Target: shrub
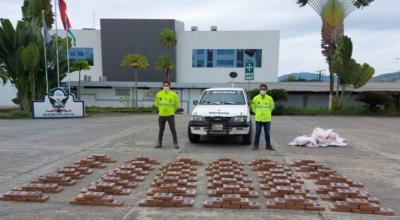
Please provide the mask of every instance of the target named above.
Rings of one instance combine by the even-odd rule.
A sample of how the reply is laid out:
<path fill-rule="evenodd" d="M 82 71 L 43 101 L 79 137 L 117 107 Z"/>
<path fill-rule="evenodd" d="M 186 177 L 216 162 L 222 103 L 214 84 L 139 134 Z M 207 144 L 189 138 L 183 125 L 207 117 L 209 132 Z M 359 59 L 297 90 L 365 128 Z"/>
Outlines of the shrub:
<path fill-rule="evenodd" d="M 129 113 L 133 114 L 144 113 L 152 113 L 152 108 L 150 107 L 140 107 L 136 109 L 136 108 L 125 107 L 119 108 L 121 107 L 115 108 L 117 107 L 99 107 L 89 106 L 91 107 L 86 107 L 86 113 L 88 114 L 107 113 Z"/>
<path fill-rule="evenodd" d="M 287 91 L 283 89 L 272 89 L 267 91 L 268 95 L 270 95 L 273 99 L 275 103 L 275 108 L 274 107 L 273 113 L 281 113 L 283 112 L 285 108 L 284 105 L 276 103 L 278 101 L 286 101 L 287 99 Z M 259 89 L 254 89 L 249 92 L 250 101 L 261 92 L 260 91 Z M 251 114 L 255 114 L 254 113 L 250 108 Z"/>
<path fill-rule="evenodd" d="M 132 97 L 130 96 L 124 96 L 120 97 L 120 102 L 126 107 L 131 107 L 132 101 Z"/>
<path fill-rule="evenodd" d="M 275 101 L 287 101 L 287 95 L 288 95 L 286 91 L 287 90 L 281 89 L 271 89 L 273 90 L 269 90 L 268 93 L 274 100 Z"/>
<path fill-rule="evenodd" d="M 386 109 L 391 107 L 389 106 L 392 106 L 394 99 L 389 93 L 385 92 L 364 92 L 360 94 L 356 100 L 365 103 L 366 107 L 371 111 L 375 111 L 379 110 L 379 107 L 382 106 L 386 108 Z"/>
<path fill-rule="evenodd" d="M 269 95 L 273 98 L 275 102 L 278 101 L 286 101 L 287 99 L 287 95 L 288 95 L 286 90 L 282 89 L 272 89 L 267 91 L 268 95 Z M 260 93 L 260 90 L 258 89 L 254 89 L 250 91 L 250 96 L 249 94 L 250 100 L 251 100 Z"/>
<path fill-rule="evenodd" d="M 250 90 L 249 95 L 249 99 L 250 101 L 254 99 L 253 98 L 259 94 L 260 94 L 260 90 L 258 89 L 252 89 L 254 90 Z"/>
<path fill-rule="evenodd" d="M 159 113 L 158 108 L 154 105 L 152 105 L 152 112 L 158 114 Z"/>

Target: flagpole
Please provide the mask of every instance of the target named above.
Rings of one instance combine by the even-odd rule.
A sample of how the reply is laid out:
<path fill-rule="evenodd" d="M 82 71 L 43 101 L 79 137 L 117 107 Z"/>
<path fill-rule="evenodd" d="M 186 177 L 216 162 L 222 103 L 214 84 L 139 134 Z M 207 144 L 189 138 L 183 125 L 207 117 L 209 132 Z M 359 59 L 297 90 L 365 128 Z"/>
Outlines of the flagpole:
<path fill-rule="evenodd" d="M 54 0 L 55 16 L 55 25 L 56 33 L 55 31 L 56 39 L 56 56 L 57 72 L 57 81 L 58 89 L 60 86 L 60 78 L 59 61 L 59 55 L 58 38 L 58 27 L 57 22 L 58 24 L 57 19 L 57 1 L 59 0 Z"/>
<path fill-rule="evenodd" d="M 69 47 L 69 38 L 68 34 L 69 28 L 67 24 L 66 34 L 67 46 L 67 62 L 68 84 L 68 89 L 70 94 L 71 92 L 71 84 L 70 86 L 71 79 L 70 74 L 71 76 L 70 69 L 70 64 Z M 65 19 L 66 23 L 68 20 L 67 14 Z"/>
<path fill-rule="evenodd" d="M 48 74 L 48 70 L 47 53 L 47 43 L 45 30 L 44 28 L 46 24 L 44 22 L 43 24 L 43 34 L 44 50 L 45 66 L 44 66 L 45 71 L 46 85 L 46 92 L 48 95 L 49 91 Z M 42 21 L 45 22 L 44 11 L 43 9 L 42 12 Z"/>

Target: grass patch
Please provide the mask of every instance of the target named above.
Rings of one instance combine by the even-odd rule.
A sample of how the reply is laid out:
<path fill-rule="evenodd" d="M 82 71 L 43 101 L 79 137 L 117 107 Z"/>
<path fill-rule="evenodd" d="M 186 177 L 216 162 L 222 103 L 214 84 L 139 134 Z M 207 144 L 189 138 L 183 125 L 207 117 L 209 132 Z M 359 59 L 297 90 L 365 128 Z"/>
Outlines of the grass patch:
<path fill-rule="evenodd" d="M 307 108 L 289 107 L 285 107 L 285 108 L 277 110 L 274 114 L 279 115 L 317 115 L 326 114 L 330 114 L 328 108 L 313 108 L 311 107 Z"/>
<path fill-rule="evenodd" d="M 107 107 L 86 107 L 86 114 L 90 115 L 94 114 L 103 113 L 120 113 L 137 114 L 150 113 L 154 113 L 154 109 L 151 107 L 148 108 L 140 107 L 136 109 L 134 108 L 121 107 L 123 108 Z"/>
<path fill-rule="evenodd" d="M 103 107 L 105 108 L 99 107 L 86 107 L 86 115 L 90 117 L 92 115 L 102 113 L 118 113 L 135 114 L 156 113 L 155 109 L 152 107 L 148 108 L 144 108 L 142 107 L 137 109 L 133 108 L 125 108 Z M 31 112 L 23 111 L 16 109 L 6 108 L 8 109 L 0 109 L 0 119 L 21 119 L 32 118 L 32 114 Z"/>
<path fill-rule="evenodd" d="M 9 110 L 5 111 L 0 111 L 0 119 L 21 119 L 32 118 L 32 113 L 30 112 L 18 110 Z"/>
<path fill-rule="evenodd" d="M 309 107 L 305 108 L 291 107 L 286 107 L 273 112 L 273 115 L 307 115 L 311 116 L 324 115 L 352 115 L 357 116 L 355 115 L 368 116 L 400 116 L 400 111 L 395 109 L 391 109 L 372 111 L 362 107 L 352 106 L 348 106 L 350 107 L 346 107 L 339 111 L 333 112 L 329 111 L 329 109 L 324 107 Z"/>
<path fill-rule="evenodd" d="M 395 116 L 400 116 L 400 110 L 392 108 L 384 110 L 371 111 L 367 109 L 360 107 L 352 106 L 354 107 L 347 107 L 340 111 L 336 112 L 330 112 L 328 108 L 320 107 L 310 107 L 304 108 L 292 107 L 276 108 L 273 115 L 312 116 L 336 116 L 346 115 L 355 116 L 388 116 L 386 117 Z M 96 114 L 107 113 L 134 114 L 147 114 L 151 113 L 156 114 L 157 110 L 154 106 L 146 108 L 142 107 L 137 109 L 133 108 L 123 107 L 119 108 L 111 107 L 86 107 L 86 115 L 89 117 Z M 0 119 L 23 119 L 32 118 L 32 113 L 15 109 L 0 109 Z"/>

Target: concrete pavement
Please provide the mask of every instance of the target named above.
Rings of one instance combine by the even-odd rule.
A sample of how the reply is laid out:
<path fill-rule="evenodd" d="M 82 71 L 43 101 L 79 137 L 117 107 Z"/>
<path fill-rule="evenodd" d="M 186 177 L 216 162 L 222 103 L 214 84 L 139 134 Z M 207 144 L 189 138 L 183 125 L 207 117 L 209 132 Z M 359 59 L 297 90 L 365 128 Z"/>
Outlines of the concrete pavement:
<path fill-rule="evenodd" d="M 327 164 L 349 178 L 363 182 L 367 191 L 380 199 L 385 207 L 389 207 L 400 213 L 400 118 L 370 117 L 292 117 L 282 116 L 273 118 L 272 131 L 272 142 L 277 151 L 271 152 L 263 150 L 251 151 L 251 146 L 243 146 L 239 140 L 227 140 L 223 138 L 215 138 L 203 141 L 199 144 L 191 144 L 186 136 L 188 116 L 176 116 L 177 126 L 181 149 L 177 150 L 173 149 L 172 140 L 168 127 L 166 131 L 164 149 L 154 150 L 157 132 L 157 115 L 99 115 L 84 119 L 60 120 L 0 120 L 0 192 L 6 192 L 14 186 L 24 184 L 37 177 L 69 164 L 83 157 L 98 153 L 105 153 L 118 161 L 104 169 L 99 170 L 79 181 L 76 185 L 64 188 L 63 192 L 49 195 L 50 199 L 47 203 L 0 202 L 0 219 L 116 219 L 218 219 L 386 219 L 379 216 L 335 213 L 329 211 L 317 212 L 274 210 L 263 208 L 256 210 L 211 210 L 202 208 L 203 201 L 207 198 L 207 180 L 203 166 L 198 169 L 198 184 L 195 208 L 146 208 L 138 207 L 138 201 L 144 197 L 156 172 L 151 172 L 131 196 L 119 196 L 115 198 L 125 201 L 124 207 L 117 208 L 71 205 L 68 201 L 79 193 L 81 189 L 97 179 L 111 169 L 120 165 L 126 160 L 135 158 L 140 155 L 148 156 L 164 163 L 180 157 L 192 157 L 206 164 L 222 156 L 227 156 L 247 163 L 251 160 L 267 157 L 275 160 L 289 162 L 295 159 L 313 159 Z M 316 126 L 333 129 L 348 140 L 349 148 L 327 148 L 311 149 L 286 146 L 295 136 L 311 133 Z M 246 166 L 246 171 L 256 180 L 256 173 Z M 259 203 L 265 204 L 265 198 L 259 198 Z M 256 190 L 261 192 L 255 180 Z M 387 219 L 400 219 L 398 216 Z"/>

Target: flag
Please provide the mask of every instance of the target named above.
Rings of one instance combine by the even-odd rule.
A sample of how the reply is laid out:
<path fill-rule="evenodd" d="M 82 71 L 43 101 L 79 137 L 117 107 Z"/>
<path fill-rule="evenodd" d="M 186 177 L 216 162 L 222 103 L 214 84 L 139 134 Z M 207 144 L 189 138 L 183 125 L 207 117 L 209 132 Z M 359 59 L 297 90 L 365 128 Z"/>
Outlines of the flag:
<path fill-rule="evenodd" d="M 45 20 L 44 13 L 42 13 L 43 30 L 43 35 L 46 46 L 47 47 L 48 47 L 51 41 L 51 37 L 48 31 L 48 28 Z"/>
<path fill-rule="evenodd" d="M 67 33 L 68 35 L 72 40 L 72 46 L 74 46 L 75 48 L 76 44 L 76 38 L 74 34 L 71 29 L 68 29 Z"/>
<path fill-rule="evenodd" d="M 67 30 L 71 28 L 71 25 L 69 19 L 67 15 L 67 6 L 65 1 L 63 0 L 59 0 L 59 5 L 60 15 L 64 29 L 65 30 Z"/>
<path fill-rule="evenodd" d="M 67 35 L 72 39 L 72 45 L 75 46 L 76 46 L 76 39 L 75 35 L 71 29 L 71 25 L 67 14 L 67 6 L 65 1 L 63 0 L 59 0 L 59 6 L 60 14 L 62 22 L 64 29 L 65 30 L 67 31 Z"/>

